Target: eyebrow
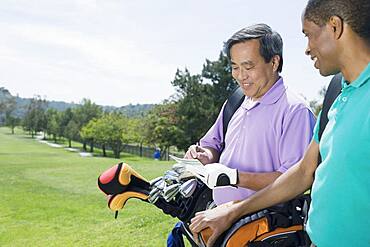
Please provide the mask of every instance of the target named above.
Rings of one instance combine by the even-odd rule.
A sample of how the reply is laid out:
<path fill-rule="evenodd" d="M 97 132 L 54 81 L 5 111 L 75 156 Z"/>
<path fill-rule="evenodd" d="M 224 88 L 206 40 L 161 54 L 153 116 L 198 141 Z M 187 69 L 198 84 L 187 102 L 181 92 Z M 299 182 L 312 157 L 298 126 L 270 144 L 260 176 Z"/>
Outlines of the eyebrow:
<path fill-rule="evenodd" d="M 255 63 L 249 60 L 248 60 L 241 62 L 241 65 L 255 65 Z M 234 65 L 236 65 L 236 63 L 232 60 L 231 59 L 231 64 Z"/>

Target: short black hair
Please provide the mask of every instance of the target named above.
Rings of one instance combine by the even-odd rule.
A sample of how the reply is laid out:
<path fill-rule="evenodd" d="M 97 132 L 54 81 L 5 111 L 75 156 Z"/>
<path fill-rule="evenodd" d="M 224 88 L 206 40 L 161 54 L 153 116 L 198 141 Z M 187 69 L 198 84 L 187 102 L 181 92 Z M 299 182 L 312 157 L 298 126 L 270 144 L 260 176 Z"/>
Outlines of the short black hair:
<path fill-rule="evenodd" d="M 317 25 L 322 27 L 327 23 L 332 16 L 337 16 L 343 20 L 343 22 L 347 23 L 355 33 L 367 41 L 370 45 L 370 0 L 309 0 L 305 9 L 304 16 L 305 19 L 313 22 Z"/>
<path fill-rule="evenodd" d="M 283 61 L 283 55 L 282 57 L 283 49 L 283 42 L 280 34 L 272 30 L 271 27 L 265 24 L 256 24 L 251 26 L 244 28 L 235 33 L 224 45 L 224 52 L 230 60 L 231 59 L 230 52 L 231 47 L 237 43 L 241 43 L 248 40 L 254 39 L 258 39 L 260 44 L 260 54 L 264 59 L 266 63 L 271 61 L 274 55 L 278 55 L 280 58 L 278 69 L 277 71 L 280 72 L 282 71 Z"/>

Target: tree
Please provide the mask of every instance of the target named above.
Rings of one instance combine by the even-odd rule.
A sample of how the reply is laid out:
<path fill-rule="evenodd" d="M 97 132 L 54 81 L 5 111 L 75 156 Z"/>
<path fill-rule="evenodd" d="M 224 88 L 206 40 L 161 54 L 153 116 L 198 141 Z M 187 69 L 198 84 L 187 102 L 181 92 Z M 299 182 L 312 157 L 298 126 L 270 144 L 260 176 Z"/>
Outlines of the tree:
<path fill-rule="evenodd" d="M 123 144 L 128 142 L 132 140 L 131 134 L 132 130 L 129 126 L 129 122 L 128 118 L 119 113 L 112 112 L 114 113 L 105 113 L 101 118 L 91 120 L 88 124 L 83 127 L 80 133 L 83 139 L 92 140 L 102 145 L 103 149 L 103 156 L 105 156 L 105 147 L 108 146 L 112 149 L 115 158 L 120 158 L 120 154 L 123 148 Z"/>
<path fill-rule="evenodd" d="M 212 92 L 213 100 L 215 108 L 219 109 L 237 86 L 237 84 L 233 78 L 232 79 L 231 68 L 229 60 L 221 51 L 219 57 L 217 61 L 211 61 L 207 59 L 205 64 L 203 65 L 202 76 L 203 78 L 208 79 L 212 82 Z M 213 119 L 217 119 L 216 118 L 218 111 L 217 112 Z"/>
<path fill-rule="evenodd" d="M 45 113 L 46 123 L 46 132 L 47 134 L 52 136 L 55 143 L 56 143 L 58 135 L 60 132 L 60 124 L 59 126 L 60 118 L 60 114 L 54 109 L 48 108 Z"/>
<path fill-rule="evenodd" d="M 68 138 L 67 134 L 68 130 L 68 125 L 74 118 L 74 114 L 72 108 L 68 108 L 64 111 L 60 112 L 59 121 L 59 131 L 58 135 L 60 136 L 64 136 L 65 137 L 70 141 L 72 140 Z M 78 132 L 77 130 L 77 135 L 72 135 L 73 138 L 72 139 L 76 139 L 80 136 L 78 136 Z M 73 124 L 77 124 L 75 120 L 74 119 Z M 68 134 L 71 134 L 70 131 Z M 78 129 L 78 126 L 77 127 Z"/>
<path fill-rule="evenodd" d="M 218 110 L 214 108 L 212 93 L 212 85 L 202 83 L 201 75 L 191 75 L 187 69 L 184 71 L 177 70 L 175 78 L 171 83 L 176 89 L 178 98 L 176 104 L 176 114 L 178 117 L 177 125 L 178 127 L 184 135 L 177 140 L 176 146 L 180 149 L 186 150 L 189 145 L 198 141 L 201 136 L 206 132 L 214 120 L 215 112 Z"/>
<path fill-rule="evenodd" d="M 83 100 L 79 106 L 75 108 L 74 115 L 75 120 L 78 124 L 80 129 L 84 126 L 91 120 L 95 118 L 99 118 L 102 114 L 102 108 L 94 103 L 87 99 L 83 99 Z M 86 140 L 82 138 L 83 144 L 83 149 L 86 150 Z M 89 144 L 93 145 L 93 142 Z"/>
<path fill-rule="evenodd" d="M 95 119 L 90 120 L 87 124 L 82 127 L 80 131 L 80 135 L 83 140 L 86 141 L 90 142 L 90 152 L 93 152 L 93 145 L 95 138 L 97 130 L 96 129 L 96 124 L 98 120 L 94 118 Z"/>
<path fill-rule="evenodd" d="M 36 133 L 40 131 L 42 131 L 46 129 L 46 122 L 45 111 L 47 107 L 47 101 L 40 98 L 42 97 L 38 96 L 34 96 L 36 97 L 32 98 L 27 108 L 25 116 L 23 120 L 23 128 L 31 133 L 32 137 L 33 138 Z"/>
<path fill-rule="evenodd" d="M 106 142 L 111 148 L 114 154 L 115 159 L 116 158 L 120 158 L 120 152 L 121 154 L 123 148 L 123 144 L 125 140 L 124 137 L 128 127 L 124 127 L 127 125 L 127 117 L 122 116 L 121 114 L 115 113 L 105 114 L 103 121 L 103 125 L 101 127 L 105 129 Z"/>
<path fill-rule="evenodd" d="M 5 121 L 5 125 L 9 127 L 11 129 L 11 133 L 14 134 L 14 130 L 16 126 L 17 126 L 21 123 L 21 119 L 17 117 L 12 116 L 12 114 L 7 112 L 6 114 Z"/>
<path fill-rule="evenodd" d="M 64 135 L 68 140 L 69 145 L 70 149 L 72 147 L 71 142 L 71 141 L 77 139 L 79 135 L 79 127 L 77 123 L 72 119 L 68 122 L 68 123 L 65 129 L 64 130 Z"/>
<path fill-rule="evenodd" d="M 169 147 L 178 145 L 180 139 L 183 139 L 185 135 L 182 131 L 178 126 L 178 119 L 176 115 L 176 104 L 172 102 L 165 101 L 163 105 L 158 105 L 152 109 L 145 119 L 145 125 L 143 129 L 145 129 L 144 135 L 147 142 L 161 148 L 161 158 L 165 152 L 169 152 Z"/>
<path fill-rule="evenodd" d="M 14 115 L 14 111 L 16 108 L 16 101 L 14 97 L 9 94 L 8 93 L 9 97 L 7 97 L 3 100 L 0 101 L 0 113 L 4 114 L 5 116 L 5 121 L 4 119 L 5 125 L 6 126 L 7 126 L 11 129 L 11 133 L 14 134 L 14 130 L 16 126 L 20 124 L 20 118 L 19 118 Z"/>
<path fill-rule="evenodd" d="M 106 127 L 110 124 L 110 121 L 106 114 L 100 118 L 96 120 L 93 126 L 94 130 L 93 129 L 94 137 L 95 139 L 98 144 L 100 144 L 103 152 L 103 157 L 106 157 L 106 148 L 109 142 L 109 132 L 110 128 Z"/>
<path fill-rule="evenodd" d="M 131 142 L 138 143 L 140 147 L 140 156 L 142 156 L 143 152 L 143 144 L 151 144 L 149 143 L 151 142 L 147 141 L 146 133 L 150 132 L 148 131 L 147 130 L 147 126 L 146 117 L 142 117 L 138 118 L 128 118 L 130 135 Z M 147 113 L 146 116 L 148 115 Z"/>
<path fill-rule="evenodd" d="M 8 90 L 3 87 L 0 87 L 0 124 L 3 124 L 5 121 L 6 113 L 10 111 L 11 112 L 13 111 L 15 107 L 15 103 L 16 103 L 14 98 L 10 93 Z"/>

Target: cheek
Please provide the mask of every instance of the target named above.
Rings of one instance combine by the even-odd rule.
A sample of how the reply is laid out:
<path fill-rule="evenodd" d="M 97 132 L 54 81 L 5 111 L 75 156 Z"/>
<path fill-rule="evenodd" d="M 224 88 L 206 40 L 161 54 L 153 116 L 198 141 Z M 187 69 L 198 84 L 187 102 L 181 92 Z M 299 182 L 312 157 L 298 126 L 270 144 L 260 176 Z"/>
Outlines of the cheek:
<path fill-rule="evenodd" d="M 313 39 L 311 43 L 320 54 L 322 56 L 326 56 L 332 53 L 333 47 L 332 42 L 333 42 L 330 36 L 326 33 L 322 33 L 315 39 Z"/>
<path fill-rule="evenodd" d="M 325 42 L 320 44 L 323 44 L 317 47 L 317 48 L 319 55 L 320 58 L 322 63 L 331 61 L 334 58 L 332 57 L 337 57 L 332 55 L 336 53 L 334 53 L 332 47 L 326 43 Z"/>
<path fill-rule="evenodd" d="M 238 75 L 237 71 L 235 71 L 233 70 L 231 74 L 232 74 L 232 76 L 236 81 L 237 79 Z"/>

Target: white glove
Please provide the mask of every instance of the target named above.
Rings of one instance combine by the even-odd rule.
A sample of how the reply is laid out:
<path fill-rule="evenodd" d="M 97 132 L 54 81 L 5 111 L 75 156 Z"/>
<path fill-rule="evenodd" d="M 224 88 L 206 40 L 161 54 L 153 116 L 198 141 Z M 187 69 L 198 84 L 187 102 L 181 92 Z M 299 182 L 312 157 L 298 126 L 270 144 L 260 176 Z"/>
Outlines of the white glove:
<path fill-rule="evenodd" d="M 205 183 L 211 190 L 216 187 L 225 186 L 235 186 L 238 182 L 238 173 L 237 169 L 233 169 L 219 163 L 212 163 L 204 166 L 196 166 L 186 165 L 186 169 L 192 173 Z"/>

